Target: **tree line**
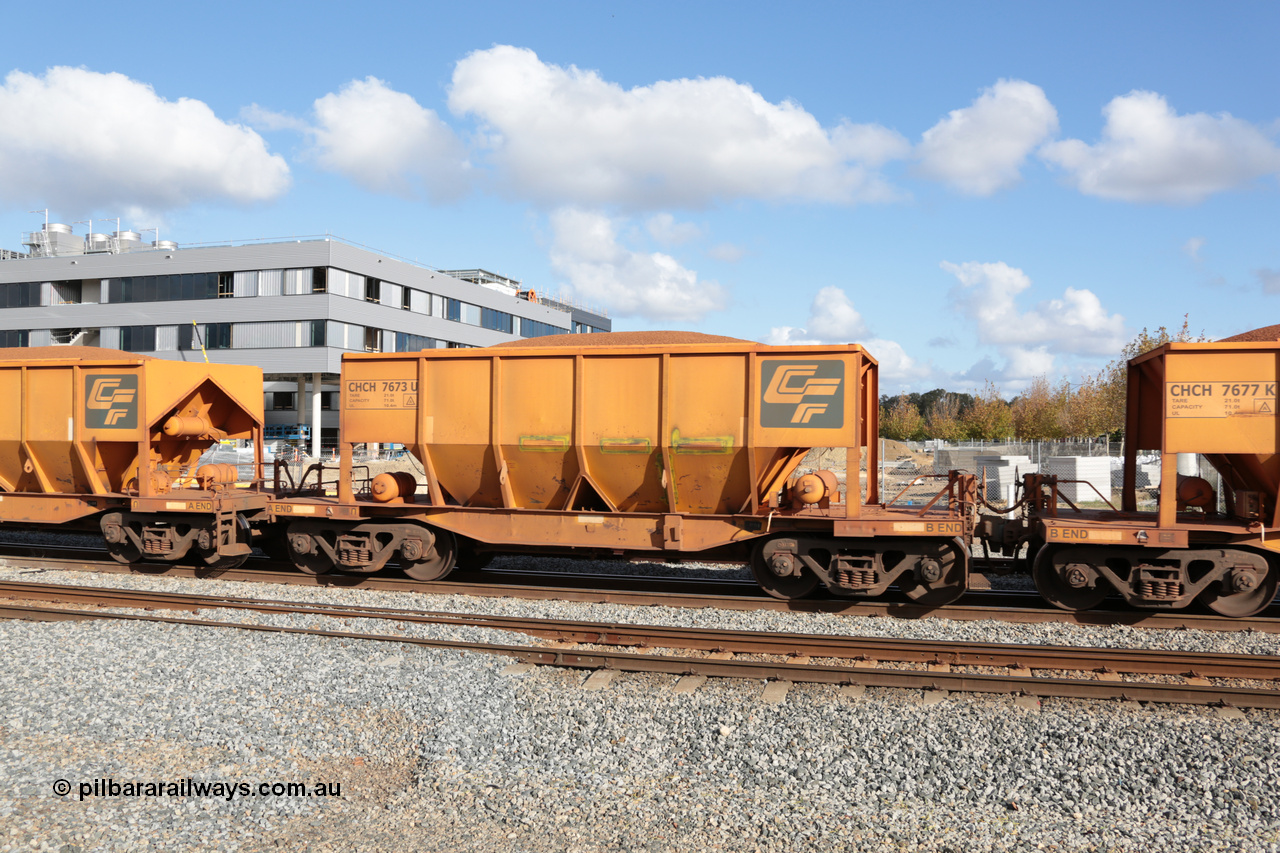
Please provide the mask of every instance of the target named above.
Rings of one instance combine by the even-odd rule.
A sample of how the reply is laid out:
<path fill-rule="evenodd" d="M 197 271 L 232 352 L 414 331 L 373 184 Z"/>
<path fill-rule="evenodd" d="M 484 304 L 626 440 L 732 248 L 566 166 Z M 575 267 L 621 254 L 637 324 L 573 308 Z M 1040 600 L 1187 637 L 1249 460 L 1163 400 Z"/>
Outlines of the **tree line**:
<path fill-rule="evenodd" d="M 1186 317 L 1180 330 L 1174 333 L 1162 326 L 1152 333 L 1145 329 L 1122 349 L 1122 355 L 1096 374 L 1074 382 L 1052 383 L 1047 376 L 1037 376 L 1021 394 L 1011 400 L 1005 400 L 991 381 L 976 395 L 936 389 L 929 392 L 882 396 L 879 407 L 881 437 L 898 440 L 940 439 L 945 440 L 1044 440 L 1102 436 L 1121 437 L 1125 426 L 1127 360 L 1171 341 L 1206 341 L 1204 334 L 1193 337 Z"/>

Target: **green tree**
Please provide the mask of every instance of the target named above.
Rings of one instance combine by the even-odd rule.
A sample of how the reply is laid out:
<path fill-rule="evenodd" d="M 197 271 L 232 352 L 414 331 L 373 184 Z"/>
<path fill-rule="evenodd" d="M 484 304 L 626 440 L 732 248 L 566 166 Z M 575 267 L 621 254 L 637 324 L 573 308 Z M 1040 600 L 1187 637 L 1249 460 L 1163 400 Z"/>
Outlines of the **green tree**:
<path fill-rule="evenodd" d="M 880 415 L 880 435 L 885 438 L 902 441 L 911 440 L 921 440 L 924 436 L 924 418 L 906 393 L 886 403 L 882 401 Z"/>
<path fill-rule="evenodd" d="M 1049 383 L 1047 376 L 1043 375 L 1033 378 L 1028 388 L 1011 404 L 1015 435 L 1021 440 L 1039 440 L 1062 438 L 1061 419 L 1063 397 L 1059 389 L 1055 390 Z"/>
<path fill-rule="evenodd" d="M 994 382 L 988 381 L 980 394 L 976 396 L 972 405 L 962 416 L 962 425 L 967 438 L 983 440 L 997 440 L 1007 438 L 1013 434 L 1013 417 L 1009 403 L 1001 396 Z"/>
<path fill-rule="evenodd" d="M 962 419 L 962 395 L 945 393 L 931 403 L 925 418 L 924 430 L 928 438 L 955 441 L 964 437 L 965 431 Z"/>

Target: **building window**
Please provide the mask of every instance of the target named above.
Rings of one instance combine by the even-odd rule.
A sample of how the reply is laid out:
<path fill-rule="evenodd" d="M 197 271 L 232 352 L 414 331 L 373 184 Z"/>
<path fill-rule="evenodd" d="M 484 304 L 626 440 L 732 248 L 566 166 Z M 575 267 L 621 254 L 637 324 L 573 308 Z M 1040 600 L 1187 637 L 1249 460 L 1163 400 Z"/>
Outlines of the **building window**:
<path fill-rule="evenodd" d="M 321 396 L 321 410 L 333 410 L 333 403 L 335 392 L 327 391 L 322 391 Z"/>
<path fill-rule="evenodd" d="M 373 278 L 367 278 L 365 284 L 365 301 L 376 303 L 380 303 L 380 292 L 381 284 L 380 280 Z"/>
<path fill-rule="evenodd" d="M 26 330 L 4 330 L 0 332 L 0 347 L 7 348 L 20 347 L 24 347 L 28 346 L 29 332 Z"/>
<path fill-rule="evenodd" d="M 396 352 L 413 352 L 421 350 L 436 348 L 436 340 L 430 337 L 398 332 L 396 335 Z"/>
<path fill-rule="evenodd" d="M 481 326 L 487 329 L 511 334 L 513 328 L 512 315 L 508 313 L 489 308 L 481 308 Z"/>
<path fill-rule="evenodd" d="M 549 324 L 524 318 L 521 318 L 520 327 L 520 332 L 523 337 L 528 338 L 551 335 L 568 334 L 570 330 L 553 326 Z"/>
<path fill-rule="evenodd" d="M 309 346 L 316 347 L 321 347 L 326 345 L 326 321 L 322 320 L 312 320 L 310 324 Z"/>
<path fill-rule="evenodd" d="M 29 307 L 38 307 L 41 303 L 41 293 L 42 285 L 38 282 L 31 283 L 0 284 L 0 308 Z"/>
<path fill-rule="evenodd" d="M 55 345 L 69 345 L 75 343 L 77 338 L 83 334 L 83 330 L 79 328 L 67 328 L 63 329 L 50 329 L 51 343 Z"/>
<path fill-rule="evenodd" d="M 108 288 L 108 303 L 118 303 L 188 300 L 216 298 L 219 294 L 219 273 L 194 273 L 169 275 L 124 277 L 119 279 L 111 279 Z"/>
<path fill-rule="evenodd" d="M 312 273 L 312 293 L 323 293 L 327 292 L 327 268 L 322 267 L 320 268 L 313 268 Z"/>
<path fill-rule="evenodd" d="M 217 294 L 218 298 L 227 298 L 234 297 L 234 277 L 232 273 L 226 272 L 218 273 L 218 289 Z"/>
<path fill-rule="evenodd" d="M 365 327 L 364 332 L 364 352 L 381 352 L 380 339 L 380 330 L 372 327 Z"/>
<path fill-rule="evenodd" d="M 272 410 L 295 410 L 295 398 L 296 392 L 290 391 L 277 391 L 272 393 Z"/>
<path fill-rule="evenodd" d="M 402 290 L 402 304 L 401 306 L 403 310 L 411 310 L 411 306 L 412 302 L 411 298 L 413 291 L 408 287 L 404 287 Z"/>
<path fill-rule="evenodd" d="M 120 328 L 120 335 L 121 349 L 130 352 L 156 352 L 156 326 L 151 326 L 128 326 Z"/>
<path fill-rule="evenodd" d="M 204 344 L 206 349 L 228 349 L 232 347 L 232 324 L 228 323 L 206 323 Z"/>

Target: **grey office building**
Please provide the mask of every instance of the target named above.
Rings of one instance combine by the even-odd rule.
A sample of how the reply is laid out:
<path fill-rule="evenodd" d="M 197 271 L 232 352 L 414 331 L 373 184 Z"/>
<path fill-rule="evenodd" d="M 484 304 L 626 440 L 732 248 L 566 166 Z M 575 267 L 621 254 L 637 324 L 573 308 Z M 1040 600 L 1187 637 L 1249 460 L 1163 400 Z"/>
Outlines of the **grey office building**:
<path fill-rule="evenodd" d="M 473 347 L 544 335 L 611 330 L 610 320 L 602 313 L 541 296 L 516 281 L 479 269 L 447 271 L 429 268 L 331 237 L 182 248 L 169 241 L 144 242 L 136 231 L 76 236 L 68 225 L 50 224 L 24 237 L 24 252 L 0 250 L 0 347 L 83 345 L 121 349 L 163 358 L 259 365 L 265 373 L 268 434 L 288 438 L 308 433 L 313 450 L 337 442 L 337 381 L 343 352 L 403 352 L 434 348 Z"/>

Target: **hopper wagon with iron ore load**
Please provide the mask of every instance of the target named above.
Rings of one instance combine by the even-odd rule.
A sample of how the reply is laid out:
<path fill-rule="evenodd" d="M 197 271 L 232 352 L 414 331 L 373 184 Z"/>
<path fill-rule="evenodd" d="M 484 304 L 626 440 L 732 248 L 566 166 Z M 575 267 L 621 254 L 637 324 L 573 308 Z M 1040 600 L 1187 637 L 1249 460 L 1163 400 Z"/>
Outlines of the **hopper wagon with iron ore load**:
<path fill-rule="evenodd" d="M 1280 350 L 1277 334 L 1249 333 L 1220 342 L 1169 343 L 1131 360 L 1128 365 L 1127 419 L 1121 507 L 1083 509 L 1061 499 L 1057 478 L 1029 474 L 1024 480 L 1026 516 L 1014 522 L 986 521 L 978 533 L 1007 541 L 1026 541 L 1034 554 L 1033 575 L 1038 591 L 1048 601 L 1067 610 L 1087 610 L 1113 594 L 1142 609 L 1178 610 L 1198 601 L 1223 616 L 1246 617 L 1261 611 L 1275 599 L 1280 577 L 1280 421 L 1277 417 Z M 1141 511 L 1138 495 L 1138 455 L 1151 450 L 1161 453 L 1156 509 Z M 1201 477 L 1179 475 L 1177 461 L 1179 454 L 1201 454 L 1220 475 L 1221 501 L 1213 483 Z"/>
<path fill-rule="evenodd" d="M 396 562 L 413 578 L 438 579 L 460 562 L 478 565 L 497 552 L 680 560 L 701 559 L 748 562 L 762 588 L 777 598 L 803 597 L 821 584 L 841 596 L 876 596 L 895 586 L 920 602 L 940 604 L 960 596 L 967 584 L 976 487 L 973 477 L 951 474 L 928 506 L 894 508 L 881 505 L 875 476 L 858 475 L 878 468 L 878 363 L 858 345 L 780 347 L 689 333 L 605 333 L 524 340 L 489 348 L 347 355 L 343 358 L 340 463 L 334 496 L 317 481 L 279 490 L 270 505 L 272 528 L 282 531 L 294 564 L 307 572 L 371 572 Z M 417 462 L 425 487 L 408 471 L 368 478 L 353 462 L 354 444 L 401 443 Z M 797 471 L 813 448 L 840 448 L 848 478 L 834 470 Z"/>
<path fill-rule="evenodd" d="M 95 347 L 61 346 L 0 349 L 0 423 L 0 524 L 19 526 L 57 525 L 100 530 L 112 557 L 122 562 L 189 559 L 219 567 L 237 564 L 249 556 L 251 522 L 266 511 L 267 495 L 256 485 L 236 489 L 237 473 L 233 466 L 197 465 L 201 453 L 220 439 L 247 439 L 258 448 L 255 479 L 260 485 L 263 412 L 262 372 L 256 367 L 177 362 Z"/>

